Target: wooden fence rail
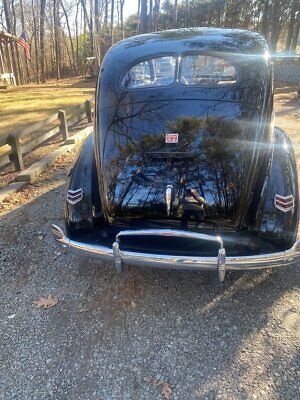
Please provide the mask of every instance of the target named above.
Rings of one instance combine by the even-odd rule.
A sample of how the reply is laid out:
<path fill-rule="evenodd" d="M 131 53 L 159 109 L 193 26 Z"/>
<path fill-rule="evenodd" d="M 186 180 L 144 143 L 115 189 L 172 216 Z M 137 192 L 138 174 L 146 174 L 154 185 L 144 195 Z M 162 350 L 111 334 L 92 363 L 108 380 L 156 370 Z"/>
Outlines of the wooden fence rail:
<path fill-rule="evenodd" d="M 68 113 L 62 109 L 43 120 L 36 123 L 24 129 L 20 132 L 10 134 L 5 138 L 0 139 L 0 169 L 7 166 L 8 164 L 13 163 L 16 170 L 19 171 L 24 169 L 23 155 L 30 152 L 37 146 L 52 137 L 60 133 L 65 141 L 69 136 L 69 132 L 68 128 L 72 125 L 86 118 L 87 118 L 88 122 L 92 122 L 93 114 L 91 101 L 88 100 L 71 110 L 73 111 Z M 43 128 L 43 133 L 38 136 L 36 132 Z M 45 129 L 50 124 L 53 126 L 49 130 Z"/>

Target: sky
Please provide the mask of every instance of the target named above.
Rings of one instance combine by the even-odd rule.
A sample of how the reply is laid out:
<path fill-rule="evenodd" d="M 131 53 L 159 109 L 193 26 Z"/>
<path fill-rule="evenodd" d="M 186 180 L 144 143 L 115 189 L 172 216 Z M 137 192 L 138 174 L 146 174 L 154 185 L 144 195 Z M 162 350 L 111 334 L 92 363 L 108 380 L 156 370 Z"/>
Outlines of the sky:
<path fill-rule="evenodd" d="M 138 6 L 138 0 L 125 0 L 124 9 L 124 17 L 125 19 L 129 16 L 137 12 Z"/>

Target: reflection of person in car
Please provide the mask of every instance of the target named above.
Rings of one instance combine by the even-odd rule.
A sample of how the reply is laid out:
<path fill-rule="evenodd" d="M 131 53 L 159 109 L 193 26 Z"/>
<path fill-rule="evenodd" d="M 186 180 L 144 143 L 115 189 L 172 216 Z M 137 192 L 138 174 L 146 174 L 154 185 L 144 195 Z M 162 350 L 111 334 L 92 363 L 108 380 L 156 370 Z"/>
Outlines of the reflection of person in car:
<path fill-rule="evenodd" d="M 183 200 L 183 212 L 181 220 L 181 228 L 187 228 L 189 220 L 193 217 L 196 222 L 196 226 L 198 226 L 200 222 L 204 220 L 204 207 L 206 203 L 204 198 L 200 196 L 196 189 L 193 188 L 185 190 L 187 191 Z"/>

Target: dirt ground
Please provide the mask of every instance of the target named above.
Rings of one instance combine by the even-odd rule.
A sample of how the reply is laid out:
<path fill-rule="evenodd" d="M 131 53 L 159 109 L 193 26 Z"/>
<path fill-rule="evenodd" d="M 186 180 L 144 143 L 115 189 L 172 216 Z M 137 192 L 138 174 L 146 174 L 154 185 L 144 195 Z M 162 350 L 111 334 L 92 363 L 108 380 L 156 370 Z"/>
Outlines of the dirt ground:
<path fill-rule="evenodd" d="M 299 129 L 300 125 L 300 99 L 296 97 L 296 92 L 292 92 L 288 93 L 279 94 L 275 95 L 275 125 L 278 126 L 287 132 L 292 140 L 295 147 L 296 154 L 299 155 L 300 146 L 300 133 Z"/>
<path fill-rule="evenodd" d="M 58 247 L 50 233 L 51 223 L 63 224 L 63 203 L 66 189 L 67 173 L 76 153 L 61 158 L 55 167 L 41 177 L 40 181 L 26 188 L 3 204 L 0 213 L 0 399 L 41 400 L 144 400 L 252 399 L 265 400 L 294 400 L 300 398 L 300 345 L 300 274 L 299 265 L 260 272 L 228 273 L 223 284 L 218 283 L 215 274 L 172 271 L 158 271 L 127 268 L 121 276 L 116 274 L 111 264 L 85 260 L 67 253 Z M 300 166 L 299 128 L 300 104 L 293 94 L 276 96 L 276 124 L 289 132 L 295 146 L 298 162 Z M 52 294 L 59 303 L 48 309 L 39 308 L 35 301 Z"/>
<path fill-rule="evenodd" d="M 0 137 L 6 136 L 10 133 L 18 132 L 21 129 L 31 125 L 35 122 L 42 120 L 61 109 L 63 109 L 67 111 L 89 99 L 94 95 L 95 80 L 88 80 L 81 78 L 71 78 L 58 81 L 50 81 L 46 84 L 34 85 L 33 84 L 20 87 L 10 87 L 5 90 L 0 90 Z"/>

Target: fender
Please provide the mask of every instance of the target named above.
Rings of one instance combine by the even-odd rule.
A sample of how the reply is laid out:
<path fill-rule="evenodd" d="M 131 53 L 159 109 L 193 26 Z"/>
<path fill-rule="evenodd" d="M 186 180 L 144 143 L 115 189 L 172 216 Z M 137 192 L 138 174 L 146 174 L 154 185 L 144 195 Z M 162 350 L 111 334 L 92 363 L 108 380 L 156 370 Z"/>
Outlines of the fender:
<path fill-rule="evenodd" d="M 285 250 L 289 248 L 295 243 L 297 235 L 299 215 L 299 200 L 298 185 L 297 170 L 294 152 L 290 139 L 284 131 L 278 128 L 274 128 L 274 145 L 273 156 L 270 165 L 269 172 L 266 178 L 261 197 L 260 218 L 256 219 L 260 221 L 259 236 L 263 238 L 272 240 L 278 249 Z M 275 196 L 277 195 L 285 197 L 293 195 L 294 205 L 291 210 L 285 211 L 278 209 L 275 205 Z"/>
<path fill-rule="evenodd" d="M 97 173 L 94 151 L 94 138 L 91 134 L 86 140 L 83 145 L 79 155 L 71 172 L 65 206 L 65 220 L 66 230 L 70 238 L 75 238 L 84 234 L 93 233 L 96 224 L 102 216 L 101 202 L 99 192 Z"/>

